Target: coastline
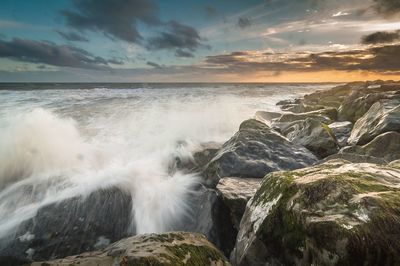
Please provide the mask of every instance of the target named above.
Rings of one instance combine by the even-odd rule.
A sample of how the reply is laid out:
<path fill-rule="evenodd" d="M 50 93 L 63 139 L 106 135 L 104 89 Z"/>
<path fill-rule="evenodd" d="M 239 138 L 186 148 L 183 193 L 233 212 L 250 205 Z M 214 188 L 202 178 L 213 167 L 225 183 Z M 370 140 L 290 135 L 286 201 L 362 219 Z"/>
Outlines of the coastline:
<path fill-rule="evenodd" d="M 144 263 L 161 263 L 166 256 L 176 257 L 181 261 L 186 261 L 188 265 L 198 265 L 205 262 L 212 255 L 212 261 L 219 265 L 296 264 L 353 265 L 365 262 L 369 265 L 384 263 L 393 264 L 400 263 L 400 187 L 400 83 L 390 81 L 356 82 L 309 94 L 301 98 L 279 102 L 282 113 L 259 110 L 253 119 L 244 121 L 235 135 L 223 144 L 204 145 L 201 149 L 193 153 L 190 161 L 176 157 L 170 166 L 174 171 L 201 173 L 201 181 L 192 199 L 192 217 L 173 231 L 197 232 L 205 235 L 212 244 L 196 237 L 192 242 L 190 234 L 178 233 L 183 235 L 160 234 L 152 236 L 150 246 L 161 245 L 162 249 L 177 238 L 183 241 L 169 248 L 167 253 L 142 252 L 141 245 L 150 239 L 132 236 L 133 244 L 120 240 L 115 244 L 95 247 L 99 236 L 93 227 L 94 239 L 85 244 L 87 249 L 71 254 L 71 249 L 60 249 L 54 240 L 43 237 L 45 246 L 40 254 L 40 244 L 16 240 L 12 245 L 0 251 L 0 262 L 5 263 L 11 258 L 20 263 L 45 260 L 46 265 L 74 265 L 82 262 L 89 263 Z M 50 212 L 43 211 L 37 217 L 20 228 L 20 234 L 29 231 L 37 237 L 49 233 L 42 229 L 48 218 L 55 224 L 63 221 L 47 216 Z M 90 201 L 130 204 L 117 187 L 115 192 L 107 192 L 111 197 L 94 196 Z M 76 246 L 74 251 L 82 249 L 76 238 L 64 239 L 60 244 Z M 83 201 L 76 206 L 67 201 L 63 203 L 66 208 L 84 208 L 93 203 Z M 96 251 L 64 260 L 49 260 L 77 254 L 89 250 Z M 196 249 L 181 249 L 192 243 Z M 114 246 L 120 247 L 118 252 L 110 252 Z M 177 265 L 171 260 L 164 265 Z M 59 215 L 63 216 L 62 210 L 56 208 Z M 28 249 L 34 249 L 35 253 L 29 254 Z M 120 235 L 120 239 L 128 236 Z"/>

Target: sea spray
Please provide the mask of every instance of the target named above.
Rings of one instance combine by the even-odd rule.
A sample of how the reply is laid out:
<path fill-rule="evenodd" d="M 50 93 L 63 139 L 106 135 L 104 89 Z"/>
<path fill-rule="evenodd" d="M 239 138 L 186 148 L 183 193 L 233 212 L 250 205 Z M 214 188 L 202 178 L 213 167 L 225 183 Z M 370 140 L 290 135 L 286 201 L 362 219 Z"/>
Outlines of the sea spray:
<path fill-rule="evenodd" d="M 33 216 L 39 208 L 45 205 L 76 196 L 86 196 L 91 192 L 101 188 L 116 186 L 131 193 L 133 201 L 132 217 L 137 233 L 162 232 L 172 228 L 186 212 L 188 207 L 185 202 L 185 198 L 197 181 L 194 175 L 184 175 L 177 172 L 171 177 L 154 156 L 149 158 L 144 157 L 134 161 L 120 160 L 116 158 L 106 158 L 107 152 L 102 152 L 101 146 L 93 147 L 93 143 L 86 142 L 80 135 L 75 122 L 69 118 L 61 118 L 51 112 L 41 109 L 35 109 L 15 119 L 16 126 L 11 120 L 1 134 L 2 140 L 0 149 L 2 186 L 9 185 L 0 192 L 0 211 L 3 215 L 0 219 L 0 237 L 10 232 L 21 222 Z"/>
<path fill-rule="evenodd" d="M 171 161 L 176 155 L 182 159 L 190 158 L 192 150 L 198 148 L 200 143 L 209 141 L 224 142 L 232 136 L 242 121 L 251 117 L 259 110 L 275 111 L 275 102 L 316 89 L 311 86 L 306 87 L 279 85 L 268 86 L 262 85 L 194 85 L 188 86 L 160 85 L 134 89 L 120 88 L 79 89 L 79 85 L 57 85 L 58 89 L 40 90 L 0 90 L 0 237 L 12 233 L 21 222 L 34 216 L 42 206 L 77 196 L 86 196 L 103 188 L 117 187 L 132 194 L 132 223 L 138 232 L 159 232 L 173 229 L 183 217 L 190 215 L 189 199 L 199 179 L 197 175 L 170 171 Z"/>

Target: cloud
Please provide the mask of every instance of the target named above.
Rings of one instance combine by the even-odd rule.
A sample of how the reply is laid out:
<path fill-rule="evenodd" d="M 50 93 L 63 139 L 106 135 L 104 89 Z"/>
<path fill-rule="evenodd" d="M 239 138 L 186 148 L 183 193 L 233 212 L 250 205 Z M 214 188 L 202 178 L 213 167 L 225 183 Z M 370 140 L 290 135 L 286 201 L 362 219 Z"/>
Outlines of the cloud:
<path fill-rule="evenodd" d="M 131 43 L 139 42 L 142 38 L 137 28 L 138 21 L 139 22 L 149 25 L 156 25 L 160 23 L 158 16 L 158 7 L 153 1 L 149 0 L 73 0 L 74 10 L 64 10 L 60 12 L 65 18 L 68 26 L 80 31 L 85 30 L 97 31 L 102 33 L 109 37 L 123 40 Z"/>
<path fill-rule="evenodd" d="M 349 71 L 362 70 L 383 73 L 387 72 L 392 73 L 400 73 L 400 62 L 398 59 L 400 55 L 400 44 L 396 45 L 390 45 L 367 47 L 358 49 L 334 51 L 330 51 L 315 53 L 304 52 L 284 53 L 277 53 L 254 51 L 243 51 L 220 55 L 208 56 L 204 62 L 211 68 L 218 69 L 222 71 L 233 73 L 252 73 L 260 71 L 283 71 L 306 72 L 324 71 L 328 70 Z"/>
<path fill-rule="evenodd" d="M 374 2 L 374 7 L 377 11 L 377 12 L 386 16 L 393 16 L 399 13 L 400 13 L 400 1 L 398 0 L 373 0 Z"/>
<path fill-rule="evenodd" d="M 57 33 L 66 40 L 69 41 L 90 42 L 89 41 L 89 40 L 81 35 L 78 34 L 74 32 L 65 32 L 57 30 L 56 31 Z"/>
<path fill-rule="evenodd" d="M 186 58 L 190 57 L 194 57 L 195 56 L 191 53 L 187 51 L 181 49 L 177 49 L 175 52 L 175 55 L 178 57 L 186 57 Z"/>
<path fill-rule="evenodd" d="M 186 49 L 190 51 L 194 51 L 202 45 L 202 40 L 198 32 L 195 28 L 188 26 L 172 20 L 166 24 L 166 29 L 157 36 L 150 38 L 146 46 L 149 50 L 178 49 Z"/>
<path fill-rule="evenodd" d="M 145 63 L 149 66 L 153 67 L 154 68 L 161 69 L 162 67 L 162 66 L 154 62 L 148 61 Z"/>
<path fill-rule="evenodd" d="M 176 50 L 176 56 L 187 57 L 200 46 L 202 41 L 198 32 L 195 28 L 175 21 L 164 22 L 159 19 L 158 6 L 153 0 L 73 0 L 73 9 L 67 10 L 62 10 L 61 13 L 64 17 L 68 26 L 79 31 L 84 31 L 86 30 L 100 32 L 109 38 L 122 40 L 131 43 L 135 43 L 143 45 L 150 50 Z M 157 35 L 152 37 L 145 41 L 138 29 L 138 23 L 141 23 L 153 27 L 158 27 L 163 30 Z M 76 40 L 81 39 L 73 33 L 67 34 L 63 32 L 59 32 L 65 39 L 78 41 Z"/>
<path fill-rule="evenodd" d="M 371 44 L 388 43 L 392 43 L 398 41 L 400 41 L 400 30 L 397 31 L 389 32 L 386 31 L 376 32 L 362 37 L 362 43 L 365 44 Z"/>
<path fill-rule="evenodd" d="M 16 38 L 10 41 L 0 40 L 0 58 L 10 58 L 18 61 L 51 65 L 53 66 L 79 68 L 100 69 L 107 69 L 109 63 L 117 63 L 114 61 L 112 62 L 104 58 L 95 56 L 88 52 L 82 49 L 67 45 L 58 45 L 54 43 L 45 41 L 38 41 Z"/>
<path fill-rule="evenodd" d="M 252 24 L 249 18 L 244 17 L 240 17 L 238 20 L 237 25 L 242 29 L 246 28 L 251 26 Z"/>

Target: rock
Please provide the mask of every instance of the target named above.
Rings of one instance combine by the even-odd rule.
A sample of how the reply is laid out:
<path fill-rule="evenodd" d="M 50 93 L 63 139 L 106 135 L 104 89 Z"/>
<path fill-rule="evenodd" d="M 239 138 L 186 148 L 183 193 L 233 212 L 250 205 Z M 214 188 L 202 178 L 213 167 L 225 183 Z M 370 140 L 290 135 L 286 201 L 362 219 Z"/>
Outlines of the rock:
<path fill-rule="evenodd" d="M 354 123 L 366 113 L 374 103 L 381 100 L 385 100 L 396 99 L 400 100 L 400 95 L 399 91 L 387 92 L 371 93 L 365 95 L 363 91 L 361 91 L 355 95 L 357 96 L 350 97 L 346 100 L 343 103 L 340 107 L 338 111 L 338 117 L 339 121 L 350 121 Z"/>
<path fill-rule="evenodd" d="M 400 160 L 396 160 L 389 163 L 390 168 L 391 167 L 395 168 L 399 168 L 400 170 Z"/>
<path fill-rule="evenodd" d="M 352 163 L 365 163 L 382 164 L 386 164 L 386 160 L 376 157 L 366 155 L 362 155 L 353 153 L 347 153 L 341 152 L 343 153 L 339 153 L 331 155 L 319 161 L 319 163 L 323 163 L 336 159 L 340 159 L 348 161 Z"/>
<path fill-rule="evenodd" d="M 286 104 L 281 106 L 281 110 L 284 111 L 296 113 L 302 113 L 314 111 L 318 110 L 325 109 L 325 106 L 321 105 L 308 105 L 302 102 L 301 103 L 295 104 Z"/>
<path fill-rule="evenodd" d="M 233 265 L 400 265 L 400 169 L 372 164 L 353 164 L 340 160 L 334 160 L 320 165 L 289 172 L 274 172 L 265 177 L 260 188 L 246 206 L 246 210 L 241 222 L 236 244 L 231 256 Z"/>
<path fill-rule="evenodd" d="M 191 153 L 192 154 L 187 154 L 188 147 L 188 143 L 184 142 L 179 142 L 177 148 L 178 152 L 177 152 L 171 156 L 171 160 L 168 165 L 168 171 L 170 175 L 173 175 L 177 170 L 189 173 L 192 172 L 198 172 L 202 170 L 205 165 L 213 158 L 222 145 L 221 143 L 213 142 L 207 142 L 199 144 Z M 179 152 L 179 151 L 183 150 L 183 153 Z"/>
<path fill-rule="evenodd" d="M 128 236 L 128 233 L 134 234 L 136 229 L 131 227 L 131 216 L 132 204 L 131 196 L 116 188 L 95 191 L 85 198 L 81 197 L 70 198 L 58 203 L 48 205 L 38 210 L 36 216 L 26 221 L 21 224 L 12 240 L 4 239 L 0 241 L 3 245 L 0 249 L 0 265 L 4 265 L 13 260 L 20 263 L 11 263 L 11 265 L 17 265 L 32 260 L 46 260 L 54 258 L 59 258 L 79 253 L 98 249 L 105 243 L 113 242 Z"/>
<path fill-rule="evenodd" d="M 299 99 L 290 99 L 286 100 L 282 100 L 276 103 L 277 106 L 287 105 L 288 104 L 295 104 L 300 103 L 301 100 Z"/>
<path fill-rule="evenodd" d="M 400 103 L 397 101 L 379 101 L 372 105 L 372 106 L 355 124 L 348 140 L 348 143 L 352 145 L 363 145 L 367 143 L 373 139 L 377 136 L 383 133 L 391 131 L 400 131 Z"/>
<path fill-rule="evenodd" d="M 400 133 L 391 131 L 393 132 L 387 132 L 380 135 L 376 137 L 370 142 L 362 146 L 349 146 L 344 148 L 339 152 L 344 153 L 352 153 L 376 157 L 386 160 L 388 162 L 400 159 Z"/>
<path fill-rule="evenodd" d="M 273 112 L 261 111 L 257 111 L 255 115 L 255 119 L 260 121 L 270 126 L 271 123 L 273 119 L 279 118 L 282 114 L 281 113 Z"/>
<path fill-rule="evenodd" d="M 320 110 L 304 113 L 288 113 L 282 114 L 282 116 L 278 119 L 276 119 L 276 122 L 292 122 L 302 120 L 304 120 L 308 118 L 313 118 L 323 123 L 328 124 L 332 123 L 332 121 L 336 119 L 336 117 L 335 119 L 337 113 L 336 109 L 330 108 L 331 109 L 326 109 Z"/>
<path fill-rule="evenodd" d="M 238 132 L 228 141 L 223 145 L 221 149 L 208 165 L 203 173 L 205 186 L 214 187 L 218 184 L 219 179 L 225 177 L 260 178 L 273 171 L 295 169 L 304 167 L 313 164 L 316 160 L 315 156 L 303 147 L 294 144 L 272 130 L 266 125 L 254 119 L 245 121 L 241 124 Z"/>
<path fill-rule="evenodd" d="M 294 130 L 287 135 L 288 139 L 294 143 L 305 147 L 316 155 L 317 157 L 322 158 L 326 157 L 335 153 L 339 150 L 339 147 L 336 139 L 331 129 L 326 125 L 314 119 L 308 118 L 305 121 L 299 124 L 295 125 Z"/>
<path fill-rule="evenodd" d="M 158 265 L 172 266 L 179 265 L 189 265 L 193 266 L 202 265 L 214 265 L 219 266 L 230 265 L 226 258 L 203 236 L 199 234 L 179 232 L 173 232 L 161 234 L 148 234 L 135 236 L 118 241 L 99 251 L 85 253 L 57 260 L 31 263 L 31 266 L 39 266 L 43 265 L 50 266 L 98 265 L 100 266 L 127 265 L 141 265 L 145 266 Z"/>
<path fill-rule="evenodd" d="M 233 248 L 235 241 L 237 232 L 230 218 L 230 211 L 224 203 L 221 197 L 216 190 L 207 188 L 201 185 L 200 185 L 196 192 L 192 196 L 189 200 L 192 212 L 182 221 L 182 224 L 175 227 L 174 230 L 193 232 L 204 234 L 210 242 L 217 246 L 224 254 L 229 255 Z"/>
<path fill-rule="evenodd" d="M 347 141 L 350 135 L 353 125 L 351 122 L 347 121 L 343 122 L 336 122 L 329 125 L 328 126 L 331 130 L 335 136 L 336 139 L 340 147 L 344 147 L 347 143 Z"/>
<path fill-rule="evenodd" d="M 230 212 L 230 217 L 235 230 L 238 231 L 241 219 L 245 210 L 246 205 L 249 199 L 254 195 L 256 191 L 260 186 L 262 178 L 254 178 L 256 179 L 248 178 L 225 177 L 219 181 L 217 186 L 217 190 L 221 195 L 224 203 Z"/>

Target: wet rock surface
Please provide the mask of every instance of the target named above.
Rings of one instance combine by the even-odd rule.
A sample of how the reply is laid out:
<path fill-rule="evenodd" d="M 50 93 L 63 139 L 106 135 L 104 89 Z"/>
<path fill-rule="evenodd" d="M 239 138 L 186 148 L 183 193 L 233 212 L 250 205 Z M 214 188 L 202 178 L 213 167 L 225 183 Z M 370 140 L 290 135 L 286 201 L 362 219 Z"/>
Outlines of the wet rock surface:
<path fill-rule="evenodd" d="M 101 266 L 124 265 L 141 265 L 145 266 L 158 265 L 173 266 L 186 265 L 190 266 L 205 265 L 214 265 L 219 266 L 230 265 L 226 258 L 220 252 L 217 248 L 207 241 L 205 237 L 199 234 L 179 232 L 173 232 L 161 234 L 150 234 L 140 235 L 124 239 L 112 244 L 101 250 L 93 252 L 90 252 L 57 260 L 42 262 L 37 262 L 30 264 L 33 266 L 39 266 L 43 265 L 50 266 L 98 265 Z"/>
<path fill-rule="evenodd" d="M 235 248 L 232 254 L 232 262 L 236 265 L 395 265 L 400 263 L 400 212 L 400 169 L 372 164 L 355 164 L 340 160 L 334 160 L 320 165 L 289 172 L 275 172 L 266 176 L 260 188 L 247 206 L 240 227 Z"/>
<path fill-rule="evenodd" d="M 400 101 L 390 101 L 384 102 L 380 101 L 373 104 L 369 110 L 355 123 L 353 129 L 349 138 L 348 143 L 354 145 L 363 145 L 367 143 L 373 139 L 377 136 L 383 133 L 391 131 L 396 131 L 400 132 Z"/>
<path fill-rule="evenodd" d="M 241 219 L 245 210 L 246 205 L 248 201 L 255 193 L 261 184 L 261 178 L 245 178 L 228 177 L 221 179 L 217 186 L 217 190 L 221 195 L 224 203 L 230 212 L 230 217 L 234 226 L 235 230 L 239 230 L 239 227 Z"/>
<path fill-rule="evenodd" d="M 128 236 L 135 233 L 135 228 L 131 223 L 132 197 L 118 188 L 111 188 L 96 191 L 85 197 L 77 197 L 65 200 L 59 203 L 48 205 L 38 210 L 37 214 L 32 218 L 22 223 L 15 234 L 16 238 L 12 239 L 11 242 L 7 240 L 2 240 L 3 245 L 0 250 L 0 265 L 16 265 L 33 260 L 45 260 L 53 258 L 59 258 L 101 248 L 108 244 Z M 116 217 L 114 220 L 109 217 Z"/>
<path fill-rule="evenodd" d="M 348 121 L 343 121 L 345 122 L 335 122 L 327 126 L 330 128 L 334 135 L 340 147 L 343 147 L 347 145 L 347 142 L 349 137 L 351 133 L 352 127 L 353 129 L 353 125 L 352 123 Z"/>
<path fill-rule="evenodd" d="M 303 147 L 292 143 L 271 129 L 266 125 L 256 120 L 247 120 L 241 124 L 238 132 L 227 142 L 222 147 L 217 154 L 208 165 L 203 175 L 207 186 L 214 187 L 217 185 L 220 178 L 232 176 L 246 178 L 260 178 L 273 171 L 295 169 L 305 167 L 317 161 L 313 154 Z"/>
<path fill-rule="evenodd" d="M 342 149 L 339 153 L 349 153 L 370 156 L 380 158 L 388 162 L 400 159 L 400 133 L 391 131 L 393 132 L 387 132 L 377 136 L 370 142 L 362 146 L 349 146 Z"/>
<path fill-rule="evenodd" d="M 324 158 L 335 153 L 339 150 L 339 145 L 333 132 L 326 124 L 324 124 L 317 120 L 311 118 L 307 118 L 304 122 L 295 125 L 293 131 L 288 134 L 287 138 L 294 143 L 305 147 L 309 150 L 315 155 L 319 158 Z"/>

